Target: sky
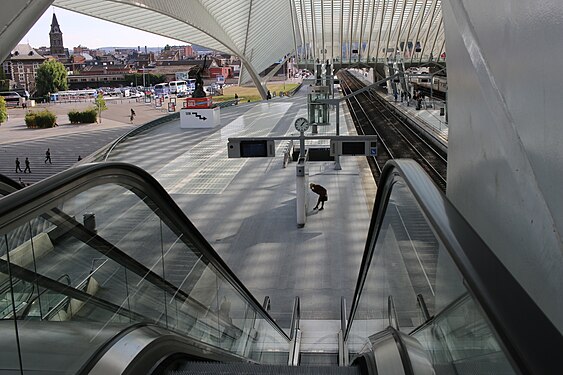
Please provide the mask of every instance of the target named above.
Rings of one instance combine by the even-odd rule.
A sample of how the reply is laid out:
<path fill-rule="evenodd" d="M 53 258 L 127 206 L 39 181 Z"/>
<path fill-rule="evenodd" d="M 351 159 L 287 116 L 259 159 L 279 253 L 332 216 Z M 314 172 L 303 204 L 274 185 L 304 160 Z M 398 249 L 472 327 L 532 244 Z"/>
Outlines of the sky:
<path fill-rule="evenodd" d="M 163 47 L 167 44 L 172 45 L 186 45 L 187 43 L 178 41 L 124 26 L 119 25 L 55 7 L 50 7 L 34 25 L 20 43 L 29 43 L 32 47 L 36 48 L 44 46 L 50 46 L 49 35 L 53 12 L 55 12 L 60 28 L 63 34 L 63 41 L 64 47 L 71 49 L 79 45 L 94 49 L 102 47 L 135 47 L 139 46 L 156 47 Z"/>

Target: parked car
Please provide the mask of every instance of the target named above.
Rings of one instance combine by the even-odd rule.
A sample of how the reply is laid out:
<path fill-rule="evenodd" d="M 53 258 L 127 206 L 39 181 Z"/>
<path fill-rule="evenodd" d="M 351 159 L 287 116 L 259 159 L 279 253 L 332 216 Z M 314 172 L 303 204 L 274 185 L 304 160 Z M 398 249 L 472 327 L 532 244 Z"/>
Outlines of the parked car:
<path fill-rule="evenodd" d="M 0 92 L 0 96 L 4 97 L 7 106 L 10 107 L 16 107 L 21 106 L 24 101 L 24 97 L 23 99 L 17 92 L 13 91 L 7 91 L 5 92 Z"/>

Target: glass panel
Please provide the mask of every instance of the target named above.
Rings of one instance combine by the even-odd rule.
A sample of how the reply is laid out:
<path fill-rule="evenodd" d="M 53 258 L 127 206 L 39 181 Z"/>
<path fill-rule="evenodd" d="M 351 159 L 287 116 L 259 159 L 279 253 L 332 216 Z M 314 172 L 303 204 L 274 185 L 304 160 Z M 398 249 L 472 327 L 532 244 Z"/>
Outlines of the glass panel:
<path fill-rule="evenodd" d="M 409 332 L 423 322 L 417 302 L 417 294 L 422 295 L 432 316 L 435 312 L 437 297 L 437 278 L 444 275 L 437 270 L 440 256 L 444 251 L 408 189 L 401 179 L 394 184 L 378 235 L 371 263 L 349 335 L 350 352 L 358 352 L 366 342 L 367 335 L 383 330 L 389 325 L 389 315 L 388 296 L 393 297 L 399 327 L 402 331 Z M 454 290 L 453 296 L 446 296 L 443 292 L 440 296 L 451 302 L 464 291 L 455 292 L 461 285 L 461 280 L 447 277 L 447 288 Z M 442 293 L 445 285 L 441 283 L 438 287 Z"/>
<path fill-rule="evenodd" d="M 475 303 L 467 294 L 460 301 L 436 318 L 432 323 L 413 335 L 423 346 L 429 354 L 437 375 L 455 373 L 460 375 L 489 374 L 516 374 L 501 349 L 493 333 Z"/>
<path fill-rule="evenodd" d="M 21 262 L 18 258 L 18 254 L 21 254 L 25 244 L 30 242 L 30 236 L 29 225 L 26 224 L 17 230 L 0 236 L 0 261 L 1 265 L 0 282 L 0 305 L 2 337 L 0 341 L 0 362 L 4 370 L 10 370 L 19 373 L 21 368 L 20 363 L 20 348 L 17 335 L 17 322 L 16 318 L 20 311 L 24 310 L 27 303 L 34 295 L 34 287 L 33 283 L 26 282 L 10 277 L 11 265 L 8 261 L 8 259 L 13 262 Z"/>
<path fill-rule="evenodd" d="M 107 184 L 90 189 L 72 197 L 68 196 L 57 208 L 45 209 L 30 222 L 7 233 L 0 242 L 3 249 L 12 249 L 13 259 L 19 259 L 20 272 L 11 290 L 5 274 L 1 307 L 7 324 L 13 316 L 14 306 L 9 291 L 14 290 L 23 364 L 26 370 L 47 371 L 63 367 L 74 373 L 107 340 L 130 325 L 139 322 L 154 323 L 243 357 L 275 363 L 266 353 L 284 353 L 287 362 L 288 341 L 265 317 L 258 317 L 253 305 L 219 273 L 175 225 L 155 204 L 140 193 L 141 197 L 119 185 Z M 3 343 L 6 351 L 18 352 L 14 340 L 10 341 L 7 333 Z M 51 346 L 55 348 L 57 355 L 43 349 Z"/>
<path fill-rule="evenodd" d="M 348 336 L 349 353 L 358 353 L 370 346 L 368 337 L 386 328 L 389 324 L 388 296 L 392 296 L 400 330 L 407 332 L 424 323 L 416 295 L 421 295 L 429 311 L 430 316 L 440 314 L 433 324 L 415 335 L 432 356 L 437 374 L 453 373 L 449 367 L 455 367 L 455 373 L 463 374 L 473 370 L 472 374 L 491 373 L 512 373 L 511 367 L 506 360 L 491 330 L 474 303 L 469 297 L 460 274 L 444 246 L 435 234 L 428 221 L 402 178 L 396 176 L 377 237 L 372 259 Z"/>

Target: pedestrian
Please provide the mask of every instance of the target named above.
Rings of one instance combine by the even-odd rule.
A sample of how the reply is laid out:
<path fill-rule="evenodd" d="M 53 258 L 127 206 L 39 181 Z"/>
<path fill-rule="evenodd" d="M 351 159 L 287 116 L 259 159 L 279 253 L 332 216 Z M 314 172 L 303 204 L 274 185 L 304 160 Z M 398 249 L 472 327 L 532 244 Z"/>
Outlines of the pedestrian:
<path fill-rule="evenodd" d="M 52 164 L 51 157 L 50 148 L 48 148 L 45 154 L 45 159 L 44 163 L 46 164 L 47 162 L 48 160 L 50 164 Z"/>
<path fill-rule="evenodd" d="M 134 117 L 136 116 L 136 114 L 134 110 L 134 109 L 131 108 L 130 113 L 131 111 L 131 116 Z"/>
<path fill-rule="evenodd" d="M 26 173 L 28 170 L 31 175 L 30 163 L 28 158 L 27 156 L 24 162 L 25 164 L 25 168 L 23 172 L 24 173 Z"/>
<path fill-rule="evenodd" d="M 134 119 L 134 115 L 132 113 L 130 116 L 130 123 L 132 124 Z"/>
<path fill-rule="evenodd" d="M 313 209 L 315 210 L 318 209 L 319 211 L 324 209 L 324 202 L 328 201 L 328 199 L 327 190 L 322 186 L 317 184 L 311 183 L 310 184 L 310 189 L 315 193 L 319 195 L 316 205 Z M 321 204 L 321 208 L 318 208 L 319 204 Z"/>
<path fill-rule="evenodd" d="M 78 160 L 76 161 L 81 161 L 82 159 L 80 154 L 78 157 Z"/>
<path fill-rule="evenodd" d="M 272 98 L 271 92 L 269 90 L 267 91 L 267 95 L 266 99 L 269 100 Z"/>
<path fill-rule="evenodd" d="M 22 172 L 20 165 L 19 157 L 18 159 L 16 156 L 15 163 L 15 167 L 16 165 L 15 171 L 16 173 L 21 172 Z"/>
<path fill-rule="evenodd" d="M 26 185 L 21 179 L 20 177 L 19 179 L 19 183 L 22 188 L 26 187 Z"/>

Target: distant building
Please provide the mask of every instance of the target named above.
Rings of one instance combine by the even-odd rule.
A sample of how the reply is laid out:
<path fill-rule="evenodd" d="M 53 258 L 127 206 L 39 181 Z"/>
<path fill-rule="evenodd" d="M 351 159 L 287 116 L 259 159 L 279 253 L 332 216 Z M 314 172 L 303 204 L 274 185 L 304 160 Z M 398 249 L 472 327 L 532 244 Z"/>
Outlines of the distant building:
<path fill-rule="evenodd" d="M 76 69 L 75 74 L 68 76 L 69 88 L 73 89 L 94 88 L 109 86 L 113 87 L 124 86 L 129 86 L 131 82 L 126 80 L 127 75 L 135 73 L 136 71 L 132 70 L 130 66 L 126 65 L 110 63 L 103 63 L 96 60 L 85 61 L 81 66 Z"/>
<path fill-rule="evenodd" d="M 240 75 L 241 65 L 241 61 L 239 60 L 235 60 L 237 61 L 233 61 L 228 65 L 232 68 L 233 76 L 234 77 L 239 77 Z"/>
<path fill-rule="evenodd" d="M 36 91 L 36 85 L 35 80 L 39 66 L 47 59 L 42 56 L 28 44 L 20 44 L 10 53 L 10 57 L 3 62 L 3 71 L 10 80 L 10 88 L 21 88 L 25 89 L 32 94 Z"/>
<path fill-rule="evenodd" d="M 141 53 L 135 52 L 131 57 L 128 63 L 134 66 L 139 70 L 144 68 L 145 67 L 154 66 L 156 61 L 155 56 L 153 52 L 147 53 Z"/>
<path fill-rule="evenodd" d="M 46 57 L 51 55 L 51 51 L 50 47 L 42 46 L 43 47 L 35 48 L 35 49 L 39 54 Z"/>
<path fill-rule="evenodd" d="M 79 45 L 79 46 L 73 48 L 73 54 L 80 54 L 88 53 L 88 55 L 90 51 L 88 47 L 83 46 Z"/>
<path fill-rule="evenodd" d="M 183 54 L 182 58 L 191 58 L 195 56 L 196 54 L 192 47 L 193 46 L 183 46 Z"/>
<path fill-rule="evenodd" d="M 156 60 L 165 61 L 176 61 L 181 60 L 192 59 L 197 55 L 192 47 L 193 46 L 167 46 L 161 51 Z"/>
<path fill-rule="evenodd" d="M 68 58 L 68 50 L 65 50 L 63 43 L 63 35 L 59 25 L 55 14 L 53 12 L 53 16 L 51 25 L 51 29 L 49 34 L 50 40 L 50 50 L 52 56 L 58 59 L 64 59 Z"/>
<path fill-rule="evenodd" d="M 173 61 L 177 61 L 181 60 L 180 55 L 180 51 L 176 50 L 168 49 L 167 50 L 163 50 L 157 58 L 157 62 L 156 60 L 157 65 L 162 65 L 163 62 Z"/>
<path fill-rule="evenodd" d="M 209 70 L 209 77 L 211 78 L 215 78 L 219 76 L 223 76 L 225 79 L 229 78 L 233 78 L 233 71 L 232 67 L 228 66 L 223 66 L 219 67 L 210 67 Z"/>
<path fill-rule="evenodd" d="M 164 60 L 157 60 L 156 66 L 152 72 L 155 74 L 162 74 L 166 76 L 166 80 L 169 81 L 175 80 L 177 72 L 186 72 L 195 67 L 196 66 L 202 66 L 205 60 L 178 60 L 176 61 L 172 60 L 168 61 Z M 206 67 L 207 69 L 202 75 L 203 78 L 209 78 L 209 69 L 218 67 L 218 64 L 213 60 L 206 60 Z"/>

